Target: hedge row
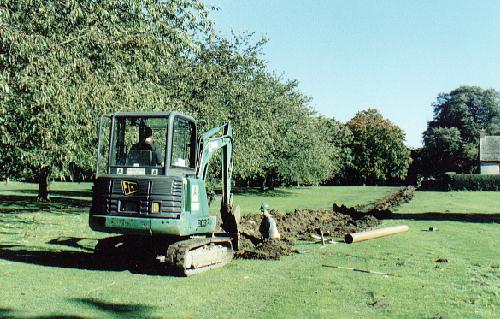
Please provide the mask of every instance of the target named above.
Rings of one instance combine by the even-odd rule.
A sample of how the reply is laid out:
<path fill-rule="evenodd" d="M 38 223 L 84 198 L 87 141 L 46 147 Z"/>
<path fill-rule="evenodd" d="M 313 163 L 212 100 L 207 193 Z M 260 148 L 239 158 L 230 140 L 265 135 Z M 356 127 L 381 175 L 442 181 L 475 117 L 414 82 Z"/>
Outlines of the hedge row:
<path fill-rule="evenodd" d="M 419 190 L 435 191 L 462 191 L 466 190 L 471 191 L 500 191 L 500 175 L 472 174 L 453 174 L 447 173 L 446 175 L 438 179 L 426 180 L 422 181 Z"/>
<path fill-rule="evenodd" d="M 448 174 L 448 190 L 453 191 L 459 190 L 482 191 L 500 191 L 500 174 L 495 175 L 475 174 Z"/>

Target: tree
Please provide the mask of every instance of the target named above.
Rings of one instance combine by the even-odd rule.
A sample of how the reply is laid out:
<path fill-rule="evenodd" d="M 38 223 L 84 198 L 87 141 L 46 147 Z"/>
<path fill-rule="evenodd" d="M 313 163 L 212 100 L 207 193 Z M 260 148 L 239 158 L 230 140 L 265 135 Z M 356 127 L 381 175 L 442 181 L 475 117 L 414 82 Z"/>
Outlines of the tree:
<path fill-rule="evenodd" d="M 159 1 L 155 0 L 54 1 L 3 0 L 0 5 L 1 26 L 0 60 L 0 174 L 6 177 L 39 179 L 39 199 L 48 199 L 48 178 L 90 178 L 95 164 L 96 126 L 99 115 L 116 111 L 177 110 L 192 115 L 198 120 L 198 129 L 202 131 L 230 120 L 235 128 L 234 161 L 234 177 L 245 180 L 273 183 L 318 183 L 334 170 L 328 158 L 334 157 L 320 135 L 321 127 L 308 105 L 310 99 L 299 92 L 297 82 L 280 78 L 268 71 L 261 52 L 265 39 L 254 42 L 250 34 L 227 39 L 214 32 L 206 7 L 198 0 Z"/>
<path fill-rule="evenodd" d="M 322 135 L 323 130 L 319 119 L 311 109 L 303 108 L 301 104 L 294 106 L 290 106 L 283 109 L 280 118 L 280 125 L 278 129 L 279 137 L 275 140 L 275 144 L 271 154 L 272 161 L 270 161 L 267 169 L 269 181 L 278 181 L 290 185 L 316 185 L 330 177 L 333 170 L 334 161 L 330 161 L 334 154 L 334 149 Z"/>
<path fill-rule="evenodd" d="M 405 178 L 410 162 L 410 152 L 403 142 L 405 137 L 404 132 L 398 127 L 388 120 L 383 118 L 381 114 L 375 109 L 369 109 L 357 113 L 347 124 L 353 134 L 353 138 L 350 146 L 353 157 L 352 166 L 349 171 L 349 177 L 352 182 L 360 183 L 375 184 L 399 181 Z"/>
<path fill-rule="evenodd" d="M 435 127 L 424 132 L 424 141 L 425 147 L 422 155 L 425 162 L 432 159 L 432 165 L 426 165 L 424 172 L 424 175 L 430 175 L 435 172 L 458 171 L 463 171 L 467 165 L 468 158 L 475 157 L 477 156 L 477 151 L 475 148 L 469 149 L 466 147 L 469 145 L 462 140 L 460 132 L 456 127 Z"/>
<path fill-rule="evenodd" d="M 329 175 L 330 161 L 320 160 L 327 157 L 328 151 L 317 152 L 311 149 L 324 144 L 322 139 L 317 137 L 320 127 L 316 125 L 315 114 L 307 107 L 310 99 L 299 92 L 297 81 L 285 80 L 268 72 L 266 64 L 261 57 L 261 50 L 266 41 L 262 39 L 253 44 L 251 35 L 236 36 L 231 40 L 217 37 L 210 47 L 204 48 L 199 68 L 209 68 L 212 73 L 205 72 L 200 75 L 209 74 L 218 80 L 193 78 L 194 87 L 202 87 L 196 95 L 196 108 L 205 119 L 207 114 L 214 114 L 207 119 L 230 119 L 234 127 L 234 176 L 236 180 L 258 183 L 262 189 L 283 183 L 292 184 L 316 184 Z M 318 160 L 312 161 L 313 155 Z M 317 169 L 319 164 L 324 169 Z"/>
<path fill-rule="evenodd" d="M 489 135 L 500 135 L 500 94 L 492 89 L 484 90 L 475 86 L 462 86 L 448 93 L 440 93 L 434 105 L 434 119 L 428 123 L 427 129 L 423 134 L 424 147 L 423 154 L 425 161 L 440 164 L 434 165 L 424 173 L 428 175 L 441 174 L 447 171 L 454 171 L 464 173 L 473 173 L 477 167 L 478 148 L 479 138 L 482 131 Z"/>
<path fill-rule="evenodd" d="M 349 169 L 352 165 L 353 158 L 350 146 L 353 140 L 353 136 L 348 126 L 332 118 L 320 116 L 318 119 L 319 123 L 319 129 L 320 139 L 327 142 L 332 149 L 330 159 L 332 166 L 329 178 L 326 182 L 329 184 L 337 184 L 345 182 L 348 178 Z"/>
<path fill-rule="evenodd" d="M 2 91 L 0 103 L 1 124 L 0 133 L 0 171 L 5 176 L 31 177 L 36 175 L 39 182 L 39 199 L 48 199 L 48 186 L 49 176 L 63 178 L 71 175 L 74 168 L 91 171 L 94 164 L 94 150 L 96 143 L 95 125 L 99 114 L 117 110 L 164 109 L 165 105 L 182 110 L 185 106 L 178 94 L 183 86 L 182 74 L 187 72 L 199 49 L 201 41 L 206 42 L 212 37 L 211 25 L 207 19 L 205 7 L 198 1 L 178 0 L 169 2 L 159 1 L 55 1 L 6 1 L 0 5 L 1 26 L 0 59 L 0 87 Z"/>

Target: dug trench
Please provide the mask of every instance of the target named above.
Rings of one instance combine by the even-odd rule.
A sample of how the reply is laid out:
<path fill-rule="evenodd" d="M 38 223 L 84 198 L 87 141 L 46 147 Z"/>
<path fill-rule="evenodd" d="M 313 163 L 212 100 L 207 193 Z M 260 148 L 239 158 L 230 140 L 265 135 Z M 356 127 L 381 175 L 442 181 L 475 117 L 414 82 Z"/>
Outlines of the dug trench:
<path fill-rule="evenodd" d="M 326 237 L 339 238 L 348 233 L 361 231 L 375 226 L 379 224 L 379 220 L 371 215 L 365 215 L 359 218 L 354 218 L 350 216 L 330 210 L 321 210 L 297 209 L 293 212 L 283 213 L 272 209 L 271 214 L 277 222 L 278 230 L 281 236 L 281 239 L 268 239 L 264 240 L 260 239 L 259 226 L 262 220 L 261 215 L 247 215 L 243 217 L 240 223 L 240 250 L 236 254 L 236 258 L 276 260 L 283 256 L 289 255 L 295 251 L 293 247 L 297 240 L 312 240 L 311 235 L 318 237 L 321 233 Z"/>
<path fill-rule="evenodd" d="M 349 233 L 364 231 L 380 224 L 380 219 L 390 216 L 393 209 L 403 203 L 411 201 L 415 189 L 411 187 L 402 187 L 387 196 L 373 203 L 359 207 L 352 207 L 340 206 L 334 203 L 331 210 L 323 209 L 318 210 L 304 209 L 296 209 L 295 211 L 286 213 L 272 210 L 271 214 L 276 221 L 281 239 L 260 239 L 259 226 L 262 221 L 262 215 L 256 214 L 243 216 L 240 222 L 240 250 L 236 254 L 236 258 L 253 259 L 278 260 L 283 256 L 290 255 L 295 251 L 293 247 L 297 241 L 318 239 L 318 236 L 342 240 L 345 235 Z"/>

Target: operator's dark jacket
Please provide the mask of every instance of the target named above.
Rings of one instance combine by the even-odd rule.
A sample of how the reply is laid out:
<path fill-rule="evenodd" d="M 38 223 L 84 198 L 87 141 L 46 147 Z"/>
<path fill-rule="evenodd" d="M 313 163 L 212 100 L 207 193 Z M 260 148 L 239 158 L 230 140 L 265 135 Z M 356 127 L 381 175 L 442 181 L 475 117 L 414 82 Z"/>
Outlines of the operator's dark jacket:
<path fill-rule="evenodd" d="M 163 156 L 160 149 L 157 145 L 153 144 L 150 144 L 142 142 L 143 143 L 138 143 L 133 145 L 130 150 L 147 151 L 152 151 L 152 162 L 160 166 L 163 161 Z"/>

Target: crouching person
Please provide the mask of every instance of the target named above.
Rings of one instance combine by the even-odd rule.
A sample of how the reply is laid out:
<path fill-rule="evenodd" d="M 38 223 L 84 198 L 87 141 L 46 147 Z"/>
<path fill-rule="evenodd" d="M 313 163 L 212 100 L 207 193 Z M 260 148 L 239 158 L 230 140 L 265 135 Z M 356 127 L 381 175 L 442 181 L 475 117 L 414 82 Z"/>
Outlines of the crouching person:
<path fill-rule="evenodd" d="M 261 223 L 259 227 L 259 231 L 263 239 L 280 239 L 280 234 L 278 230 L 276 221 L 273 217 L 269 212 L 269 206 L 266 202 L 261 205 L 262 219 Z"/>

